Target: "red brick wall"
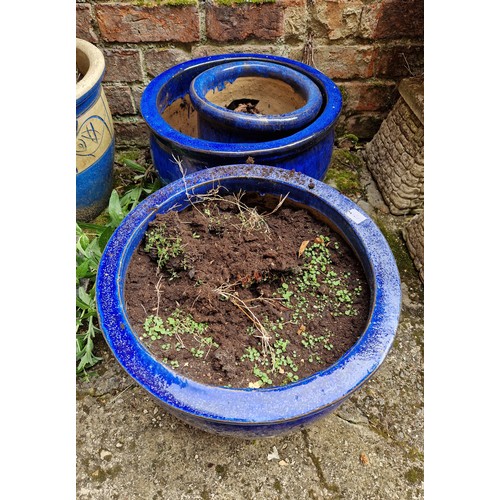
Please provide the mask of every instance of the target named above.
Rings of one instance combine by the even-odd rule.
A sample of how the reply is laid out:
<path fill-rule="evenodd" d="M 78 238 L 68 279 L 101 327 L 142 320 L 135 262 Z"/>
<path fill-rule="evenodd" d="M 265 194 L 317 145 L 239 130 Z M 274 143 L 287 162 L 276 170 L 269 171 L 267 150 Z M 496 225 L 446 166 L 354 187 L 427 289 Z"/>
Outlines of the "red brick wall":
<path fill-rule="evenodd" d="M 201 56 L 231 52 L 256 52 L 279 55 L 298 60 L 302 59 L 304 46 L 312 36 L 313 64 L 338 84 L 344 94 L 344 107 L 337 126 L 337 133 L 350 132 L 367 139 L 372 137 L 397 97 L 396 85 L 401 78 L 423 73 L 423 0 L 281 0 L 257 2 L 237 0 L 231 6 L 227 0 L 76 0 L 76 35 L 93 43 L 103 50 L 106 60 L 105 89 L 114 118 L 118 144 L 147 144 L 148 131 L 140 115 L 139 104 L 142 91 L 151 79 L 174 64 Z"/>

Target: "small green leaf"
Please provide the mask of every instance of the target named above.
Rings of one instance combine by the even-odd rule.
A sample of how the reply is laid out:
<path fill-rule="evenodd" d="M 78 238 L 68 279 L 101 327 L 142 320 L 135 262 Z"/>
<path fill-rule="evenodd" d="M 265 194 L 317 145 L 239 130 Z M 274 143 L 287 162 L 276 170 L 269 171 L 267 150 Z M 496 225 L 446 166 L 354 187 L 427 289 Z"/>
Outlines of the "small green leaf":
<path fill-rule="evenodd" d="M 98 240 L 99 246 L 103 252 L 106 245 L 114 231 L 115 230 L 111 227 L 106 227 L 104 231 L 101 234 Z"/>
<path fill-rule="evenodd" d="M 85 259 L 76 269 L 76 278 L 79 279 L 86 277 L 88 277 L 89 273 L 90 261 L 86 260 Z"/>
<path fill-rule="evenodd" d="M 144 173 L 146 172 L 146 168 L 135 162 L 127 158 L 123 160 L 123 164 L 129 168 L 140 173 Z"/>
<path fill-rule="evenodd" d="M 123 213 L 121 204 L 119 196 L 116 190 L 113 190 L 110 197 L 108 208 L 108 212 L 110 216 L 113 225 L 118 226 L 121 221 L 124 217 L 124 213 Z"/>

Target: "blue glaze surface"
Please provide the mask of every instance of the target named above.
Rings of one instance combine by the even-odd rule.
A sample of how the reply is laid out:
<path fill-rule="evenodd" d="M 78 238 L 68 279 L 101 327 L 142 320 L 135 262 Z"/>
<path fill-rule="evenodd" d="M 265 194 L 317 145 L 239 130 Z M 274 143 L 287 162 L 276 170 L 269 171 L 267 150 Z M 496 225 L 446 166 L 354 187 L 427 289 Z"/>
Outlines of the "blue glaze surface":
<path fill-rule="evenodd" d="M 102 156 L 89 167 L 83 171 L 76 174 L 76 210 L 77 220 L 90 220 L 94 218 L 104 210 L 108 204 L 113 185 L 113 169 L 115 145 L 115 140 L 114 138 Z"/>
<path fill-rule="evenodd" d="M 401 301 L 400 279 L 392 253 L 382 234 L 373 222 L 358 206 L 331 187 L 302 174 L 268 166 L 233 165 L 203 170 L 166 186 L 148 197 L 126 217 L 110 239 L 102 256 L 97 274 L 96 289 L 97 308 L 101 327 L 112 352 L 129 375 L 150 393 L 173 414 L 191 424 L 208 431 L 248 438 L 274 435 L 306 425 L 336 408 L 354 391 L 363 385 L 376 371 L 386 356 L 393 342 L 398 324 Z M 205 385 L 191 380 L 158 362 L 140 342 L 129 324 L 125 308 L 124 283 L 128 265 L 148 226 L 158 213 L 163 213 L 173 208 L 179 211 L 189 205 L 185 195 L 186 190 L 194 194 L 206 193 L 218 184 L 231 192 L 242 190 L 264 194 L 287 195 L 290 200 L 310 207 L 324 216 L 337 227 L 356 252 L 362 263 L 370 285 L 372 299 L 370 320 L 358 342 L 334 364 L 310 377 L 289 385 L 264 389 L 235 389 Z"/>
<path fill-rule="evenodd" d="M 186 173 L 191 173 L 219 165 L 245 163 L 250 156 L 254 162 L 302 172 L 316 179 L 323 179 L 328 168 L 334 143 L 334 124 L 341 110 L 342 100 L 340 90 L 326 75 L 305 64 L 282 57 L 268 55 L 267 54 L 227 54 L 196 59 L 174 66 L 152 80 L 144 91 L 141 100 L 141 113 L 151 131 L 150 143 L 153 162 L 162 182 L 166 184 L 182 177 L 175 159 L 181 159 Z M 303 74 L 317 85 L 322 95 L 322 107 L 316 118 L 308 126 L 293 134 L 281 139 L 266 142 L 252 143 L 224 143 L 204 140 L 181 133 L 164 120 L 162 114 L 167 106 L 175 101 L 188 95 L 191 81 L 201 73 L 217 65 L 236 61 L 268 61 L 290 68 Z"/>
<path fill-rule="evenodd" d="M 113 170 L 115 146 L 115 139 L 112 120 L 102 86 L 102 81 L 104 74 L 104 70 L 91 88 L 76 100 L 76 114 L 77 162 L 80 155 L 90 158 L 89 165 L 79 172 L 77 164 L 76 179 L 76 220 L 81 221 L 89 221 L 98 216 L 107 206 L 112 189 L 113 181 Z M 88 142 L 82 150 L 78 150 L 79 140 Z M 96 127 L 94 123 L 99 123 L 100 127 Z M 105 140 L 110 141 L 106 146 Z"/>
<path fill-rule="evenodd" d="M 104 74 L 104 70 L 103 72 L 94 85 L 83 95 L 76 99 L 76 116 L 79 117 L 93 105 L 99 97 L 101 86 L 102 81 Z"/>
<path fill-rule="evenodd" d="M 192 80 L 190 87 L 190 95 L 192 103 L 198 113 L 199 137 L 205 140 L 221 142 L 263 142 L 288 136 L 308 125 L 318 114 L 322 106 L 322 95 L 317 85 L 310 79 L 301 73 L 289 67 L 265 61 L 236 61 L 215 66 L 203 72 Z M 293 90 L 305 100 L 305 104 L 300 108 L 290 112 L 281 114 L 264 114 L 258 115 L 238 112 L 213 104 L 207 97 L 218 91 L 223 90 L 227 85 L 242 77 L 257 77 L 269 79 L 271 87 L 273 80 L 287 83 Z M 241 94 L 240 98 L 249 97 Z"/>

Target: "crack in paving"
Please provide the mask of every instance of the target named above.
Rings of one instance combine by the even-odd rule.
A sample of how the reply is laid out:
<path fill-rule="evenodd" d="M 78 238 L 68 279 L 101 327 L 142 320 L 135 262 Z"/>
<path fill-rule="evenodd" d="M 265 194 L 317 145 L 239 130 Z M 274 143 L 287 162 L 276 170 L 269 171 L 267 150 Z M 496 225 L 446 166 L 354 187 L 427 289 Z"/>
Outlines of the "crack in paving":
<path fill-rule="evenodd" d="M 418 454 L 419 452 L 409 443 L 403 440 L 399 440 L 391 436 L 388 432 L 377 425 L 376 421 L 368 419 L 368 424 L 353 421 L 336 414 L 334 416 L 343 421 L 351 425 L 362 428 L 368 432 L 379 438 L 381 438 L 389 444 L 401 448 L 405 453 L 410 454 Z"/>
<path fill-rule="evenodd" d="M 357 426 L 362 426 L 366 428 L 367 429 L 369 429 L 369 425 L 368 425 L 365 423 L 364 423 L 346 418 L 343 417 L 337 414 L 333 414 L 336 415 L 334 416 L 350 424 Z M 368 422 L 369 422 L 368 418 L 366 417 Z"/>
<path fill-rule="evenodd" d="M 319 458 L 313 453 L 311 443 L 309 439 L 308 431 L 306 429 L 302 429 L 301 431 L 306 448 L 307 454 L 311 460 L 316 470 L 320 485 L 325 489 L 331 493 L 336 494 L 335 498 L 340 499 L 341 497 L 339 488 L 336 484 L 332 484 L 327 481 L 321 466 Z"/>

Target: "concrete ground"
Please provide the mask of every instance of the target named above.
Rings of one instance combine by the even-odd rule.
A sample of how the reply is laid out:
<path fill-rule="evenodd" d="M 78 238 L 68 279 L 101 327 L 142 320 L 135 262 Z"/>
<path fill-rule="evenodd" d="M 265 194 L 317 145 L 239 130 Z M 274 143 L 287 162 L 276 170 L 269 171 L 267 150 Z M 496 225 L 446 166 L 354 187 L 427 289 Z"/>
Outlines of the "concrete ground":
<path fill-rule="evenodd" d="M 401 236 L 401 229 L 411 217 L 390 216 L 370 175 L 360 161 L 356 166 L 363 195 L 352 197 L 375 221 L 385 234 L 398 262 L 403 287 L 403 303 L 396 341 L 384 364 L 368 383 L 333 413 L 308 428 L 278 437 L 251 441 L 219 437 L 190 427 L 169 414 L 145 391 L 134 383 L 115 361 L 104 341 L 98 342 L 98 354 L 104 358 L 90 380 L 77 380 L 77 499 L 84 500 L 235 499 L 379 499 L 423 499 L 423 289 Z"/>

